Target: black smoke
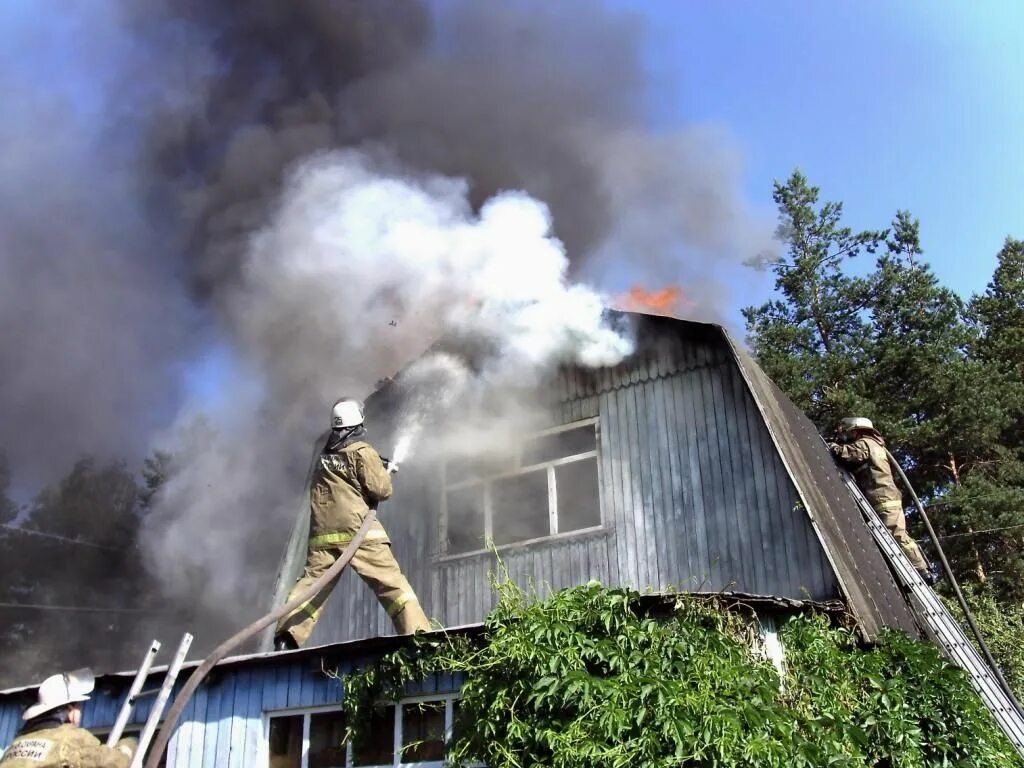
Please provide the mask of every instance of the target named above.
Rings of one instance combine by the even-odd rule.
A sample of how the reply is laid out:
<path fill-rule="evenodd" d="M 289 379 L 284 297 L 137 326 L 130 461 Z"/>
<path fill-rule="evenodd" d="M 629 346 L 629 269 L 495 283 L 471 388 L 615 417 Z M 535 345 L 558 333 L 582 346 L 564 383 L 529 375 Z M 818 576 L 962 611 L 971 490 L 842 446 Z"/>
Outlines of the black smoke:
<path fill-rule="evenodd" d="M 240 463 L 275 486 L 235 495 L 220 487 L 222 518 L 205 525 L 239 567 L 267 573 L 289 519 L 280 510 L 302 482 L 311 436 L 319 432 L 325 382 L 311 380 L 318 370 L 344 366 L 322 356 L 345 330 L 323 326 L 314 303 L 268 314 L 273 322 L 254 325 L 245 301 L 245 252 L 277 201 L 290 168 L 321 151 L 357 147 L 386 167 L 466 178 L 474 205 L 503 190 L 523 190 L 547 203 L 576 275 L 599 281 L 608 270 L 647 282 L 714 283 L 715 265 L 739 263 L 764 248 L 771 230 L 749 212 L 739 192 L 739 162 L 728 141 L 708 127 L 653 131 L 649 114 L 663 94 L 653 93 L 643 65 L 646 22 L 637 12 L 611 9 L 597 2 L 348 0 L 109 0 L 60 17 L 37 11 L 34 22 L 4 31 L 8 49 L 33 63 L 0 72 L 6 104 L 0 126 L 0 415 L 15 491 L 27 492 L 67 471 L 81 454 L 138 462 L 155 436 L 195 404 L 185 403 L 181 378 L 196 355 L 214 340 L 228 348 L 270 397 L 249 420 L 268 441 L 247 444 L 228 436 L 212 470 L 233 473 Z M 267 527 L 247 532 L 236 523 L 243 512 Z M 317 351 L 297 366 L 297 336 Z M 707 317 L 720 311 L 717 301 L 695 307 Z"/>

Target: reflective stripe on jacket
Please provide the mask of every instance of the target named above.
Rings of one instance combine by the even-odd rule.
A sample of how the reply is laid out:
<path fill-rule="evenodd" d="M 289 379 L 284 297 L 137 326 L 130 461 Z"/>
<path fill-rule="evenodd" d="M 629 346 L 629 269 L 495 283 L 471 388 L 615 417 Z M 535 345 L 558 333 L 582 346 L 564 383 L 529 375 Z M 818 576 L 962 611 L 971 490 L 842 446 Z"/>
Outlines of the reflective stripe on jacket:
<path fill-rule="evenodd" d="M 902 510 L 902 495 L 895 482 L 883 438 L 875 435 L 866 435 L 858 438 L 848 443 L 831 445 L 831 449 L 836 458 L 851 470 L 861 491 L 877 510 Z"/>
<path fill-rule="evenodd" d="M 313 477 L 310 494 L 311 520 L 309 546 L 313 548 L 344 547 L 357 532 L 367 512 L 392 495 L 391 477 L 376 450 L 364 441 L 355 441 L 334 453 L 321 453 Z M 367 535 L 366 541 L 389 541 L 383 526 L 376 520 Z"/>

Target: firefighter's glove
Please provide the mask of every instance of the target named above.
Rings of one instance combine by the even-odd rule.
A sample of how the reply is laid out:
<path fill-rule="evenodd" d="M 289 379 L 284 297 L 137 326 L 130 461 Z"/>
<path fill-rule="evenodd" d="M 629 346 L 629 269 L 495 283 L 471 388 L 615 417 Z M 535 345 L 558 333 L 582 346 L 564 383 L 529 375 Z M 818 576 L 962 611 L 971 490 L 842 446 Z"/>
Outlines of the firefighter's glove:
<path fill-rule="evenodd" d="M 138 746 L 138 742 L 135 738 L 128 737 L 120 739 L 116 745 L 116 749 L 130 758 L 135 754 Z"/>

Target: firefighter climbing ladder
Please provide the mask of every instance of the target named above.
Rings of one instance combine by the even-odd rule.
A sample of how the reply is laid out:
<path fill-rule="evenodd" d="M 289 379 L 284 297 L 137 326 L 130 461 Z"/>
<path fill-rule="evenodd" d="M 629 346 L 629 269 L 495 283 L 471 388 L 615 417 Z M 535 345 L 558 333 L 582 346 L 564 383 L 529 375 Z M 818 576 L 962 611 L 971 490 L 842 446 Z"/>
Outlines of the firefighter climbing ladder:
<path fill-rule="evenodd" d="M 1024 757 L 1024 718 L 996 679 L 989 667 L 967 638 L 961 627 L 935 593 L 920 576 L 889 531 L 881 521 L 850 475 L 845 470 L 842 474 L 847 486 L 859 505 L 874 539 L 908 593 L 917 612 L 932 638 L 954 662 L 966 671 L 973 686 L 999 726 L 1019 753 Z"/>
<path fill-rule="evenodd" d="M 135 705 L 139 699 L 151 695 L 157 695 L 139 738 L 139 742 L 130 768 L 139 768 L 161 718 L 193 639 L 191 634 L 185 633 L 174 658 L 168 668 L 160 688 L 147 691 L 142 690 L 161 645 L 159 641 L 154 640 L 144 657 L 107 740 L 107 746 L 114 747 L 123 734 L 124 729 L 131 717 Z"/>

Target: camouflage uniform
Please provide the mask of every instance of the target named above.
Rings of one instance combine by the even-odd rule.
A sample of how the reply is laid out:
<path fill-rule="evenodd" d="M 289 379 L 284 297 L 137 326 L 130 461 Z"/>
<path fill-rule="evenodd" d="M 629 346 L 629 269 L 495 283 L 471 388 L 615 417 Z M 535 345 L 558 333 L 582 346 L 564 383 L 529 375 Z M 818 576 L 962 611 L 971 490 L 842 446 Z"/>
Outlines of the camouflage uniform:
<path fill-rule="evenodd" d="M 122 739 L 115 748 L 106 747 L 93 735 L 83 728 L 68 723 L 59 724 L 53 726 L 20 733 L 0 759 L 1 768 L 129 768 L 136 744 L 135 739 Z"/>
<path fill-rule="evenodd" d="M 391 477 L 377 452 L 366 442 L 357 440 L 328 446 L 320 456 L 314 474 L 310 491 L 311 521 L 308 555 L 304 571 L 289 596 L 288 600 L 317 579 L 334 563 L 359 529 L 367 512 L 392 495 Z M 430 625 L 413 590 L 392 554 L 389 537 L 379 521 L 375 520 L 351 562 L 352 566 L 373 591 L 393 622 L 398 634 L 409 634 L 418 630 L 429 631 Z M 337 579 L 278 624 L 277 633 L 288 632 L 299 646 L 305 643 L 313 630 L 325 603 L 336 584 Z"/>
<path fill-rule="evenodd" d="M 829 447 L 837 459 L 851 470 L 861 490 L 904 551 L 913 566 L 920 572 L 926 572 L 928 566 L 919 546 L 907 531 L 902 501 L 902 495 L 895 482 L 883 438 L 876 433 L 867 433 L 847 443 L 840 444 L 830 443 Z"/>

